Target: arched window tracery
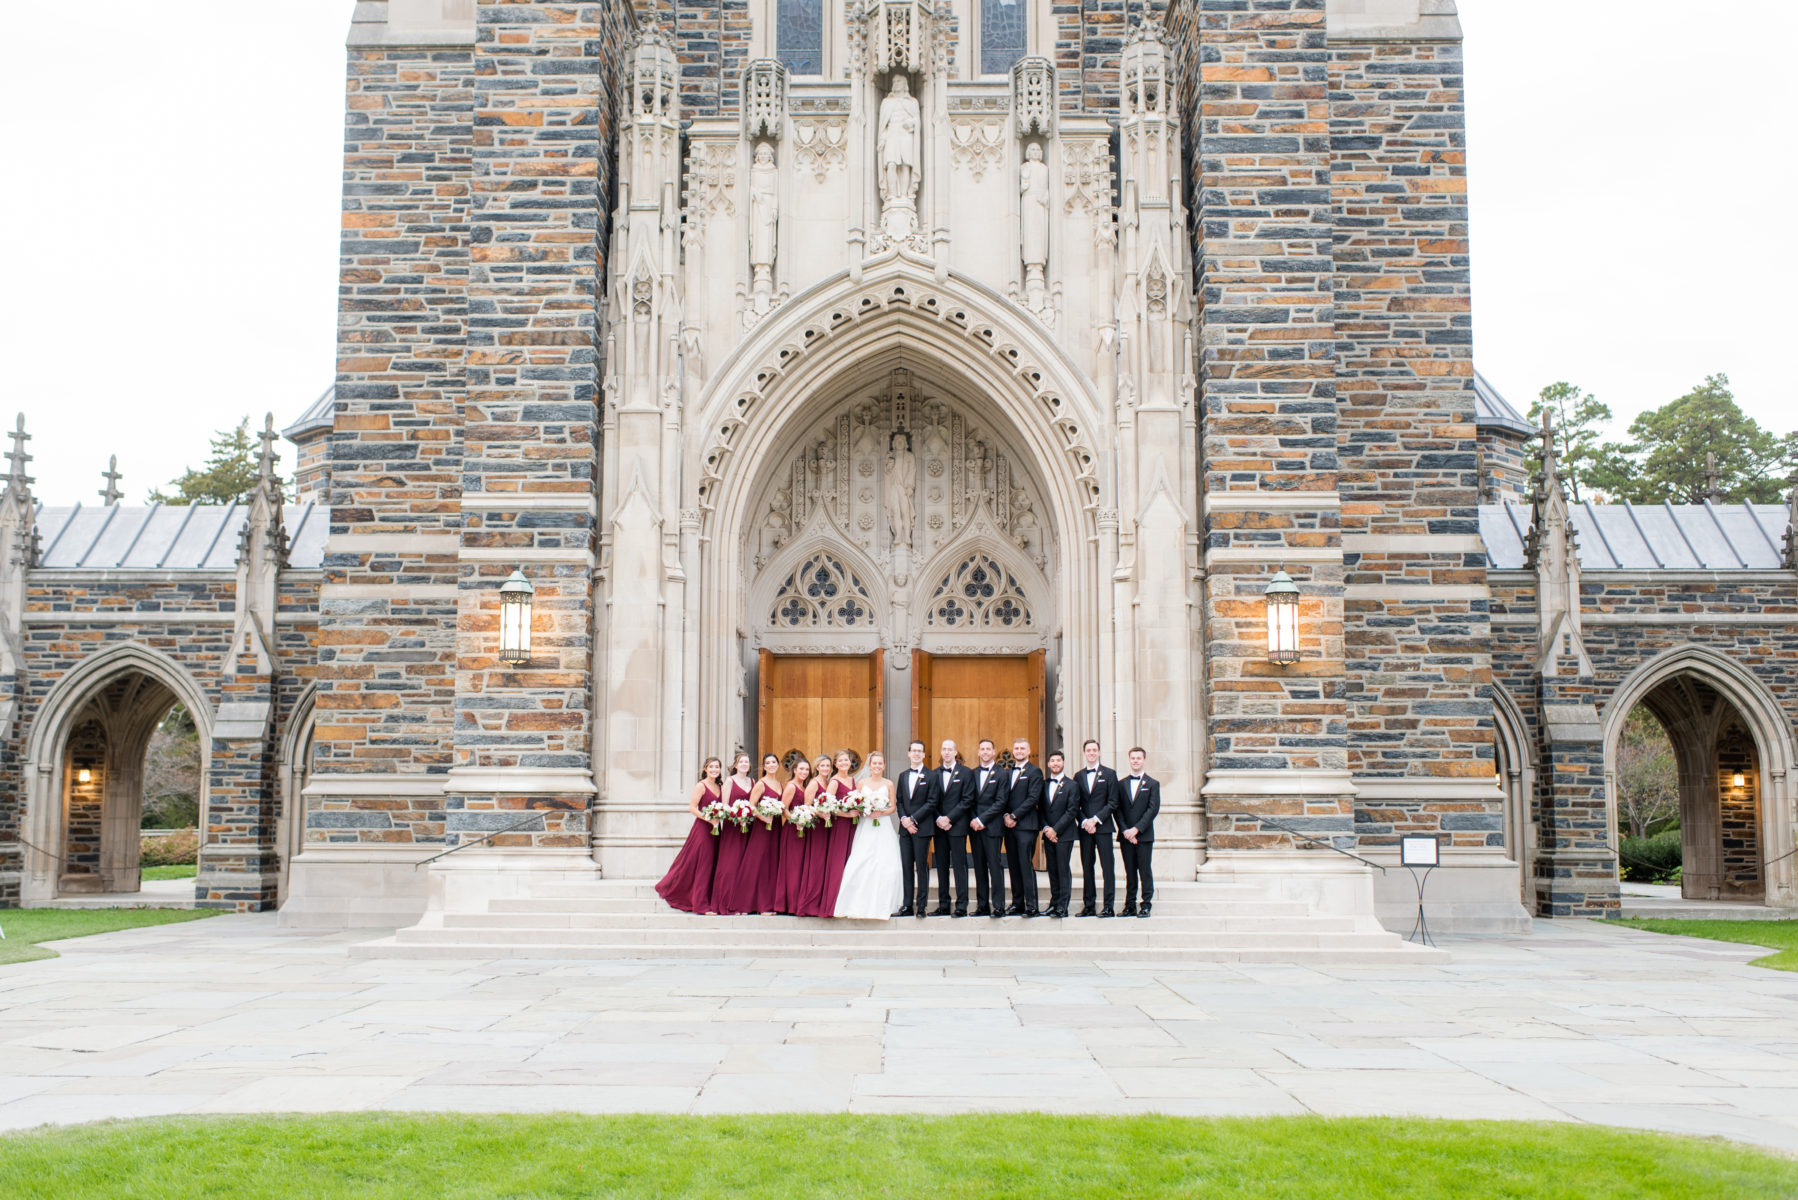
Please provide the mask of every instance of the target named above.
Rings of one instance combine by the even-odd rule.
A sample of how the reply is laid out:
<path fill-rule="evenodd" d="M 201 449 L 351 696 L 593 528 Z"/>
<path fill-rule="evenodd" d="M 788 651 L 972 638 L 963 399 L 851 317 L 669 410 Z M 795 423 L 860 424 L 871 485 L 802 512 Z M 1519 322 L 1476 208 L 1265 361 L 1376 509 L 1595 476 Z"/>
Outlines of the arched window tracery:
<path fill-rule="evenodd" d="M 824 551 L 811 555 L 785 578 L 776 592 L 768 616 L 768 626 L 778 630 L 833 628 L 866 629 L 874 626 L 874 605 L 869 591 L 859 578 L 835 556 Z"/>
<path fill-rule="evenodd" d="M 1017 578 L 992 556 L 977 550 L 965 558 L 941 580 L 933 591 L 925 619 L 926 628 L 961 631 L 1006 631 L 1032 628 L 1033 619 L 1029 600 Z"/>

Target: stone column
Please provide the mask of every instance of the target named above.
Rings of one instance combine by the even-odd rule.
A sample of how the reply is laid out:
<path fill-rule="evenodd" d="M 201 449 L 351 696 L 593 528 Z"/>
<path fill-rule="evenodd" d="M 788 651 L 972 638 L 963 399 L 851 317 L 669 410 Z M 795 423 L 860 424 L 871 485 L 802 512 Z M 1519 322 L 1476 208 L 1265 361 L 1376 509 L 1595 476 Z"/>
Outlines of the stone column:
<path fill-rule="evenodd" d="M 1331 254 L 1333 229 L 1323 4 L 1304 0 L 1270 0 L 1251 9 L 1203 10 L 1181 59 L 1197 65 L 1195 149 L 1201 336 L 1201 455 L 1205 540 L 1204 639 L 1209 675 L 1206 697 L 1210 768 L 1204 791 L 1208 817 L 1207 873 L 1267 876 L 1276 888 L 1371 917 L 1372 897 L 1364 868 L 1259 820 L 1263 816 L 1345 848 L 1353 845 L 1353 790 L 1347 758 L 1342 627 L 1343 584 Z M 1282 567 L 1301 587 L 1301 661 L 1282 666 L 1267 660 L 1263 589 Z"/>
<path fill-rule="evenodd" d="M 28 439 L 22 412 L 13 431 L 6 482 L 0 493 L 0 793 L 13 797 L 13 802 L 0 806 L 0 909 L 19 905 L 24 875 L 24 847 L 21 841 L 26 808 L 27 782 L 24 776 L 23 730 L 19 721 L 28 683 L 22 632 L 27 572 L 36 560 L 35 503 L 31 495 L 32 480 L 25 468 L 31 457 L 23 447 Z"/>

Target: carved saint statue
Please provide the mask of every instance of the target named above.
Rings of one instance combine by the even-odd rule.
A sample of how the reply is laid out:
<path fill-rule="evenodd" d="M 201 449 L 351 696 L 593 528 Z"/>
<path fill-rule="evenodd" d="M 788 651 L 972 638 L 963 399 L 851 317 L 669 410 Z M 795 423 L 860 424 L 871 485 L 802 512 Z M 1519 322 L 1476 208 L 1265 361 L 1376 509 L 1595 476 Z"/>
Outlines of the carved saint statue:
<path fill-rule="evenodd" d="M 917 463 L 911 447 L 910 433 L 902 430 L 891 434 L 889 455 L 887 459 L 885 483 L 885 505 L 887 520 L 895 546 L 911 547 L 914 521 L 914 500 L 917 477 Z"/>
<path fill-rule="evenodd" d="M 915 228 L 920 151 L 920 110 L 917 100 L 910 95 L 906 75 L 897 72 L 893 77 L 888 95 L 882 99 L 878 114 L 879 193 L 883 203 L 882 222 L 889 235 L 898 238 L 909 236 Z"/>
<path fill-rule="evenodd" d="M 1020 168 L 1021 226 L 1022 259 L 1025 266 L 1026 304 L 1036 310 L 1044 309 L 1046 295 L 1045 270 L 1048 254 L 1049 175 L 1040 144 L 1032 142 L 1025 149 L 1025 159 Z"/>
<path fill-rule="evenodd" d="M 772 295 L 772 267 L 775 262 L 778 213 L 777 171 L 771 146 L 766 142 L 758 142 L 754 152 L 749 184 L 750 225 L 749 236 L 750 263 L 753 271 L 753 293 L 756 311 L 767 312 Z"/>

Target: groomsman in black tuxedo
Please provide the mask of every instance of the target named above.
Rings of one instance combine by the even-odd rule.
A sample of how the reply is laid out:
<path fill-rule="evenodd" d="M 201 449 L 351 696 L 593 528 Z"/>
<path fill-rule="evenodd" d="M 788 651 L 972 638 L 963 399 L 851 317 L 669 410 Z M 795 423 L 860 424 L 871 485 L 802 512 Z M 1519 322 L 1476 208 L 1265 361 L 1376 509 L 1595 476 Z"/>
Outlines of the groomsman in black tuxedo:
<path fill-rule="evenodd" d="M 1068 918 L 1071 896 L 1071 856 L 1074 846 L 1081 801 L 1078 785 L 1064 773 L 1065 759 L 1062 751 L 1055 751 L 1047 758 L 1049 774 L 1044 783 L 1043 832 L 1049 878 L 1049 906 L 1046 914 L 1054 918 Z"/>
<path fill-rule="evenodd" d="M 1126 873 L 1125 900 L 1122 915 L 1147 918 L 1150 914 L 1153 891 L 1153 878 L 1151 864 L 1154 835 L 1153 822 L 1160 808 L 1159 782 L 1144 773 L 1146 753 L 1140 746 L 1129 751 L 1130 774 L 1119 781 L 1116 820 L 1120 830 L 1120 849 Z M 1140 911 L 1135 902 L 1140 881 L 1142 901 Z"/>
<path fill-rule="evenodd" d="M 909 746 L 910 767 L 900 775 L 896 785 L 896 813 L 901 827 L 900 848 L 903 876 L 902 906 L 897 915 L 925 918 L 929 892 L 929 855 L 936 832 L 941 795 L 937 774 L 924 767 L 925 747 L 921 740 L 913 740 Z M 939 895 L 946 904 L 946 886 Z"/>
<path fill-rule="evenodd" d="M 987 915 L 996 919 L 1004 915 L 1004 877 L 1003 854 L 1005 829 L 1004 820 L 1008 796 L 1004 771 L 996 761 L 996 749 L 992 740 L 983 738 L 978 744 L 979 764 L 974 768 L 973 813 L 969 824 L 972 831 L 973 858 L 978 906 L 974 915 Z"/>
<path fill-rule="evenodd" d="M 1115 916 L 1115 863 L 1113 851 L 1113 832 L 1118 780 L 1114 771 L 1100 762 L 1100 744 L 1089 738 L 1083 745 L 1084 765 L 1077 775 L 1076 785 L 1080 795 L 1079 839 L 1083 874 L 1083 907 L 1080 916 L 1109 918 Z M 1103 910 L 1095 911 L 1095 860 L 1103 870 Z"/>
<path fill-rule="evenodd" d="M 1035 846 L 1042 822 L 1041 812 L 1044 790 L 1044 778 L 1040 769 L 1030 761 L 1031 747 L 1028 739 L 1018 738 L 1013 743 L 1013 765 L 1007 773 L 1007 801 L 1003 816 L 1004 840 L 1010 863 L 1012 903 L 1004 915 L 1030 918 L 1038 916 L 1038 896 L 1034 863 Z"/>
<path fill-rule="evenodd" d="M 956 742 L 946 739 L 940 744 L 941 766 L 932 773 L 938 792 L 934 847 L 938 880 L 939 903 L 935 916 L 966 917 L 968 904 L 968 855 L 966 847 L 971 832 L 969 824 L 973 809 L 974 777 L 968 768 L 958 762 Z M 950 873 L 953 866 L 955 885 L 955 908 L 950 912 Z"/>

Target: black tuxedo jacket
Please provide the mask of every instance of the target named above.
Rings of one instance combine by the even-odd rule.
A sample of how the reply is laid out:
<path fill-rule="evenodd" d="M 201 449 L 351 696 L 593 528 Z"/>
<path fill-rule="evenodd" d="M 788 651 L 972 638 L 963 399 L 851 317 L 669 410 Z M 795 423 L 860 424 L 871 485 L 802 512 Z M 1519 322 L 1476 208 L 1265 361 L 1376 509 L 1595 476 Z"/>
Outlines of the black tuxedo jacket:
<path fill-rule="evenodd" d="M 1088 771 L 1083 766 L 1076 776 L 1076 786 L 1081 798 L 1079 818 L 1082 822 L 1096 816 L 1099 820 L 1096 833 L 1113 832 L 1113 819 L 1116 814 L 1118 777 L 1114 771 L 1101 763 L 1097 768 L 1097 775 L 1092 787 L 1088 789 Z"/>
<path fill-rule="evenodd" d="M 1077 829 L 1082 797 L 1080 785 L 1069 777 L 1061 780 L 1043 779 L 1042 819 L 1045 830 L 1053 829 L 1059 842 L 1065 843 L 1073 837 Z"/>
<path fill-rule="evenodd" d="M 940 775 L 928 768 L 916 773 L 908 768 L 899 777 L 896 783 L 897 816 L 910 818 L 917 824 L 919 836 L 936 833 L 935 821 L 940 812 L 941 798 Z M 923 777 L 918 781 L 914 795 L 913 783 L 914 774 Z"/>
<path fill-rule="evenodd" d="M 1130 795 L 1131 778 L 1127 775 L 1119 777 L 1116 786 L 1116 817 L 1119 833 L 1132 828 L 1137 829 L 1137 843 L 1152 842 L 1154 837 L 1153 823 L 1160 806 L 1158 781 L 1144 774 L 1133 801 Z"/>
<path fill-rule="evenodd" d="M 970 831 L 968 823 L 973 811 L 974 797 L 974 778 L 965 765 L 958 762 L 947 785 L 943 784 L 941 766 L 932 769 L 931 773 L 938 790 L 938 816 L 948 816 L 952 823 L 951 828 L 946 833 L 951 836 L 966 836 Z"/>
<path fill-rule="evenodd" d="M 1041 828 L 1045 777 L 1040 769 L 1033 763 L 1025 763 L 1013 784 L 1010 769 L 1004 773 L 1007 784 L 1006 812 L 1013 817 L 1018 829 L 1035 830 Z"/>
<path fill-rule="evenodd" d="M 971 815 L 983 822 L 984 832 L 1003 832 L 1003 815 L 1007 809 L 1008 795 L 1008 771 L 995 759 L 986 787 L 980 787 L 980 774 L 983 769 L 978 762 L 969 768 L 971 776 L 968 786 L 973 795 L 973 809 Z"/>

